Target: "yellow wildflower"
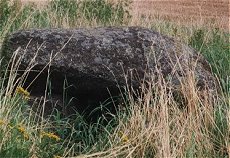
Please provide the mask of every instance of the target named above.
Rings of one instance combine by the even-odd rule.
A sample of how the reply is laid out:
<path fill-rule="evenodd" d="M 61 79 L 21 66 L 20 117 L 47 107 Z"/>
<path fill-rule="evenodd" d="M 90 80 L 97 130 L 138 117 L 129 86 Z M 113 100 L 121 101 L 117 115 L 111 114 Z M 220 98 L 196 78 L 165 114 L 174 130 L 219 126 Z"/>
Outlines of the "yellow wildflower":
<path fill-rule="evenodd" d="M 23 95 L 25 99 L 29 99 L 30 95 L 30 93 L 26 90 L 20 86 L 16 88 L 16 93 L 21 94 Z"/>
<path fill-rule="evenodd" d="M 11 129 L 15 128 L 9 124 L 5 121 L 0 119 L 0 126 L 3 125 L 4 125 L 10 128 Z"/>
<path fill-rule="evenodd" d="M 26 132 L 25 128 L 20 125 L 17 127 L 17 128 L 19 132 L 24 133 Z"/>
<path fill-rule="evenodd" d="M 25 128 L 20 125 L 17 127 L 17 128 L 20 133 L 24 136 L 24 138 L 28 140 L 29 138 L 29 137 L 28 133 L 27 133 Z"/>
<path fill-rule="evenodd" d="M 122 141 L 123 142 L 125 143 L 129 141 L 128 136 L 123 133 L 124 132 L 119 131 L 118 134 Z"/>
<path fill-rule="evenodd" d="M 58 141 L 61 139 L 60 137 L 51 132 L 46 133 L 48 132 L 43 132 L 42 130 L 41 135 L 41 137 L 47 137 L 55 140 Z"/>
<path fill-rule="evenodd" d="M 5 123 L 5 121 L 1 120 L 0 121 L 0 125 L 4 125 Z"/>

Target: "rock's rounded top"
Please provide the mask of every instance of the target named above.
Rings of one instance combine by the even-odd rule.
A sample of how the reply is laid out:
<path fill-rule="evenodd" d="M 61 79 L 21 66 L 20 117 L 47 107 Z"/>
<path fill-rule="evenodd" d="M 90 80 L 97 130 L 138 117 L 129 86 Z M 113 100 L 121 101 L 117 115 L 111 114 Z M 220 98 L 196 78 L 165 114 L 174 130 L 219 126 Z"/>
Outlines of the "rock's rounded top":
<path fill-rule="evenodd" d="M 194 78 L 194 84 L 197 88 L 199 94 L 208 94 L 203 92 L 207 91 L 212 94 L 217 92 L 217 83 L 215 78 L 212 74 L 208 62 L 194 49 L 186 45 L 171 38 L 149 29 L 138 27 L 98 27 L 100 28 L 80 29 L 41 29 L 21 30 L 10 35 L 4 42 L 4 46 L 2 51 L 5 59 L 9 59 L 15 51 L 22 58 L 20 67 L 19 76 L 22 75 L 27 67 L 32 64 L 33 68 L 29 72 L 25 81 L 25 87 L 30 85 L 29 90 L 33 96 L 42 96 L 46 90 L 47 82 L 52 95 L 53 96 L 61 96 L 65 93 L 68 98 L 73 98 L 70 110 L 74 107 L 77 111 L 85 115 L 89 118 L 93 115 L 91 112 L 95 110 L 104 101 L 114 96 L 119 96 L 125 87 L 132 88 L 131 91 L 135 93 L 139 91 L 143 83 L 148 86 L 149 82 L 153 82 L 153 85 L 156 85 L 164 80 L 168 89 L 177 96 L 181 94 L 180 88 L 184 85 L 180 82 L 188 82 L 185 84 L 191 84 L 189 79 Z M 113 99 L 113 105 L 105 108 L 114 114 L 116 110 Z M 58 100 L 53 97 L 52 102 Z M 57 99 L 62 101 L 62 96 Z M 51 112 L 53 108 L 47 105 L 50 109 Z M 99 112 L 98 117 L 104 112 Z M 191 90 L 187 87 L 186 91 Z"/>
<path fill-rule="evenodd" d="M 129 83 L 136 88 L 139 87 L 142 80 L 150 78 L 160 72 L 166 78 L 170 78 L 173 84 L 178 85 L 180 81 L 179 77 L 185 77 L 187 71 L 194 70 L 198 86 L 202 89 L 206 87 L 215 90 L 216 81 L 211 73 L 209 65 L 205 59 L 194 49 L 186 45 L 171 38 L 149 29 L 138 27 L 97 27 L 99 28 L 61 29 L 39 29 L 23 30 L 13 33 L 5 42 L 10 48 L 9 55 L 19 47 L 21 48 L 19 54 L 23 55 L 23 59 L 21 65 L 27 67 L 35 55 L 35 68 L 40 70 L 49 63 L 51 63 L 51 71 L 71 79 L 78 85 L 78 91 L 85 91 L 82 89 L 89 89 L 86 91 L 96 91 L 101 87 L 112 87 L 117 84 L 123 85 L 127 84 L 127 78 Z"/>

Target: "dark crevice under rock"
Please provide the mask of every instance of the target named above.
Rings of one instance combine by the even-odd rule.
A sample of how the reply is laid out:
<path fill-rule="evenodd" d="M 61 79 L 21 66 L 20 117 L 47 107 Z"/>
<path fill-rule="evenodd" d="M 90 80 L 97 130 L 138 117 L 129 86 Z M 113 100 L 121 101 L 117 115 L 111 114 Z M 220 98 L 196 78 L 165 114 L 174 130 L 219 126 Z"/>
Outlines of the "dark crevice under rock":
<path fill-rule="evenodd" d="M 39 74 L 35 72 L 30 72 L 25 82 L 24 86 L 27 87 L 29 86 L 28 91 L 30 91 L 32 97 L 29 102 L 30 105 L 35 105 L 34 101 L 37 99 L 37 103 L 42 98 L 44 99 L 46 93 L 45 106 L 45 116 L 51 115 L 54 111 L 52 110 L 56 109 L 60 112 L 63 117 L 68 117 L 78 113 L 83 116 L 89 122 L 94 122 L 103 115 L 107 118 L 111 118 L 110 115 L 116 113 L 116 104 L 118 104 L 117 100 L 120 94 L 122 89 L 118 87 L 115 83 L 99 78 L 95 78 L 81 77 L 82 78 L 69 77 L 62 73 L 55 71 L 49 73 L 43 73 Z M 103 85 L 108 85 L 104 88 Z M 34 82 L 31 84 L 32 80 Z M 43 103 L 44 101 L 39 102 Z M 47 80 L 47 76 L 49 77 Z M 102 107 L 104 108 L 97 108 Z"/>

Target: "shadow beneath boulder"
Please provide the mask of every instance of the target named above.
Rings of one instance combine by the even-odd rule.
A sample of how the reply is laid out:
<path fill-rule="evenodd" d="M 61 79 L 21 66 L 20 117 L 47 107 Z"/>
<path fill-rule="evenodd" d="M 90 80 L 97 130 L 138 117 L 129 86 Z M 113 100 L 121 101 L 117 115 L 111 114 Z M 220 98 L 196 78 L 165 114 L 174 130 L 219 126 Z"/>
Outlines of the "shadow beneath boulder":
<path fill-rule="evenodd" d="M 29 105 L 33 107 L 34 110 L 38 112 L 40 116 L 44 116 L 47 117 L 53 114 L 56 109 L 61 115 L 61 117 L 71 118 L 73 116 L 78 113 L 89 123 L 96 123 L 99 118 L 103 118 L 104 122 L 110 121 L 116 114 L 118 104 L 122 102 L 121 95 L 122 91 L 116 84 L 112 83 L 104 83 L 108 82 L 97 78 L 93 79 L 81 78 L 68 77 L 55 71 L 50 73 L 49 76 L 47 72 L 40 73 L 36 70 L 32 70 L 28 75 L 24 83 L 24 87 L 28 87 L 28 91 L 30 91 L 31 95 L 29 102 Z M 104 84 L 108 85 L 108 84 L 112 85 L 109 87 L 103 87 Z M 81 89 L 81 91 L 78 90 Z"/>

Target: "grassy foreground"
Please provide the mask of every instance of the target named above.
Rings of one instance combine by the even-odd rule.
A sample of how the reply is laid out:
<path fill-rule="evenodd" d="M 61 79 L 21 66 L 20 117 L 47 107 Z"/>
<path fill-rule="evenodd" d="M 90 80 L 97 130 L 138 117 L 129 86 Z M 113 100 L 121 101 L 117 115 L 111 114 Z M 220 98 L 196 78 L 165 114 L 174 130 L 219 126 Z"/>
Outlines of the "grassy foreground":
<path fill-rule="evenodd" d="M 48 118 L 41 117 L 42 110 L 37 112 L 33 111 L 28 106 L 29 93 L 23 88 L 23 78 L 16 79 L 17 69 L 20 62 L 11 57 L 14 64 L 10 69 L 11 71 L 6 74 L 5 70 L 1 70 L 0 87 L 0 157 L 39 157 L 43 158 L 48 157 L 54 158 L 67 157 L 147 157 L 228 157 L 230 153 L 230 55 L 229 33 L 218 29 L 204 26 L 184 26 L 173 23 L 154 17 L 143 17 L 134 21 L 128 11 L 129 1 L 121 1 L 113 4 L 106 0 L 84 1 L 57 0 L 53 1 L 46 7 L 40 8 L 36 8 L 29 5 L 23 7 L 19 2 L 15 1 L 10 3 L 8 0 L 0 0 L 0 45 L 8 34 L 19 29 L 36 28 L 51 28 L 55 27 L 68 28 L 93 27 L 100 26 L 125 26 L 134 25 L 147 27 L 176 38 L 190 45 L 200 51 L 209 61 L 212 67 L 213 73 L 218 79 L 221 86 L 221 90 L 219 98 L 212 102 L 213 96 L 207 93 L 204 102 L 201 97 L 200 99 L 192 74 L 187 81 L 182 83 L 182 93 L 193 108 L 193 112 L 186 109 L 180 109 L 177 102 L 173 97 L 171 93 L 166 91 L 166 87 L 170 85 L 160 80 L 158 84 L 151 83 L 147 90 L 143 85 L 145 93 L 141 94 L 136 101 L 128 93 L 126 104 L 127 109 L 119 111 L 119 113 L 111 122 L 106 125 L 101 124 L 102 117 L 97 123 L 91 124 L 87 124 L 80 115 L 76 113 L 75 119 L 66 118 L 62 118 L 59 112 L 54 110 L 53 115 Z M 152 88 L 154 88 L 157 95 L 153 95 Z M 45 103 L 41 102 L 39 106 L 43 107 Z M 13 89 L 17 84 L 17 90 Z"/>

